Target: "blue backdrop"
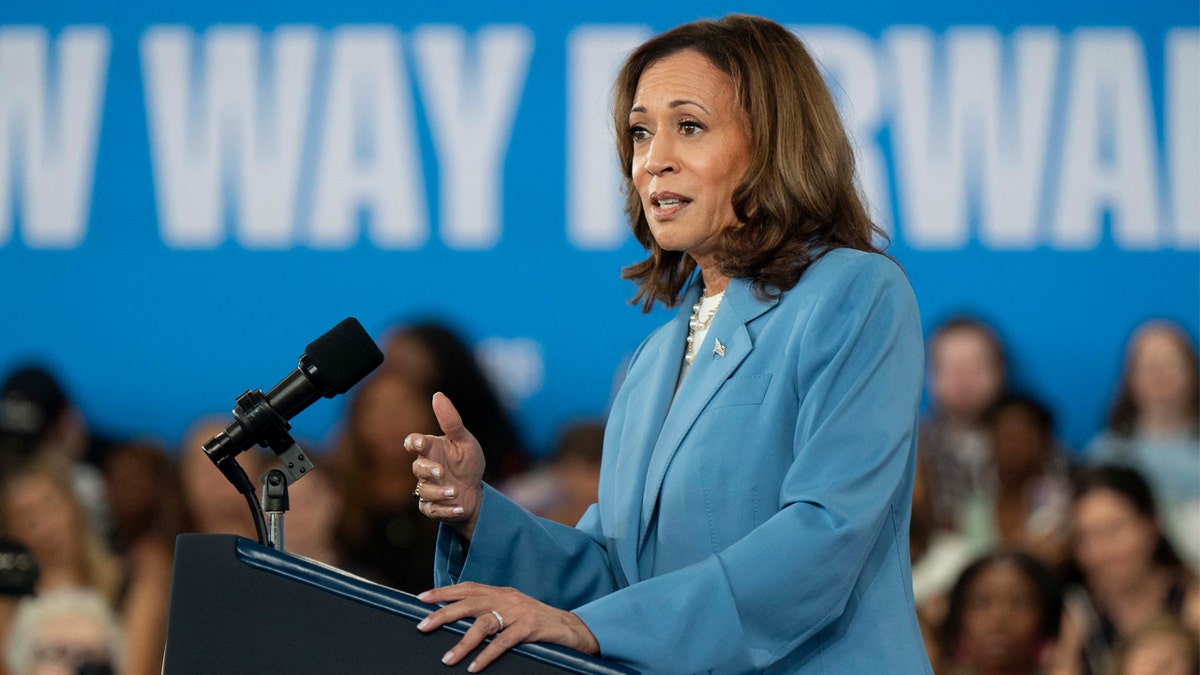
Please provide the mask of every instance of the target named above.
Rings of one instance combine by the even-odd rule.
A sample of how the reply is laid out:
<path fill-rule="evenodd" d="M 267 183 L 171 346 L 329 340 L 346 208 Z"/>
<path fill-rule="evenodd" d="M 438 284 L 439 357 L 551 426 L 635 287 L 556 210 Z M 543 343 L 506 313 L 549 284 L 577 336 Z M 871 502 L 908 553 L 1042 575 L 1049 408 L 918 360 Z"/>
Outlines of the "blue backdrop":
<path fill-rule="evenodd" d="M 926 328 L 957 311 L 973 311 L 996 323 L 1011 349 L 1017 382 L 1057 408 L 1063 439 L 1080 447 L 1102 424 L 1128 335 L 1136 324 L 1151 317 L 1172 317 L 1196 335 L 1200 312 L 1200 9 L 1192 1 L 1114 2 L 1099 6 L 1056 0 L 1002 2 L 690 3 L 684 7 L 593 3 L 395 2 L 123 3 L 9 0 L 0 9 L 0 314 L 0 370 L 32 357 L 54 366 L 95 426 L 117 435 L 152 435 L 173 443 L 196 415 L 228 409 L 244 388 L 269 387 L 293 367 L 305 344 L 346 316 L 357 316 L 373 334 L 415 315 L 443 317 L 479 346 L 535 445 L 543 445 L 572 416 L 602 414 L 622 360 L 666 314 L 640 315 L 618 270 L 643 256 L 623 224 L 604 100 L 621 55 L 646 36 L 685 21 L 737 11 L 767 15 L 798 30 L 824 64 L 860 154 L 863 186 L 916 290 Z M 303 437 L 326 439 L 344 404 L 324 401 L 295 421 Z"/>

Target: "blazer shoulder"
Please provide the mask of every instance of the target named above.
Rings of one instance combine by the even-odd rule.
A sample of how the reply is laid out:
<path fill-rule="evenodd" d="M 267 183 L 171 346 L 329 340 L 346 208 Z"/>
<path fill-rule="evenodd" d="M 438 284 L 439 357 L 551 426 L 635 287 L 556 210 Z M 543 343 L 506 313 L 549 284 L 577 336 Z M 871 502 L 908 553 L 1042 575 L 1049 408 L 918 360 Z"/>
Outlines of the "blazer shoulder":
<path fill-rule="evenodd" d="M 896 261 L 882 254 L 846 248 L 838 248 L 829 251 L 807 269 L 805 275 L 811 275 L 816 278 L 844 279 L 849 278 L 863 278 L 883 282 L 908 284 L 907 277 L 904 271 Z"/>

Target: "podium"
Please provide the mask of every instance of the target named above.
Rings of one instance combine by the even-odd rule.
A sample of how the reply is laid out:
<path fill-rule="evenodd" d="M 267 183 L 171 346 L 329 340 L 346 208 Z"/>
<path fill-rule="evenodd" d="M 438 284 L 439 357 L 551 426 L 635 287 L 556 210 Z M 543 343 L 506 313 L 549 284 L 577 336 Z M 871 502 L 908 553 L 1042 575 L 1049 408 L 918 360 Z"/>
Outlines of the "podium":
<path fill-rule="evenodd" d="M 439 660 L 471 625 L 462 620 L 426 635 L 414 626 L 437 606 L 422 603 L 413 596 L 233 535 L 183 534 L 177 540 L 163 672 L 167 675 L 222 674 L 409 674 L 465 672 L 471 657 L 450 669 Z M 632 670 L 556 645 L 524 644 L 506 653 L 483 671 L 492 675 L 557 673 L 628 674 Z"/>

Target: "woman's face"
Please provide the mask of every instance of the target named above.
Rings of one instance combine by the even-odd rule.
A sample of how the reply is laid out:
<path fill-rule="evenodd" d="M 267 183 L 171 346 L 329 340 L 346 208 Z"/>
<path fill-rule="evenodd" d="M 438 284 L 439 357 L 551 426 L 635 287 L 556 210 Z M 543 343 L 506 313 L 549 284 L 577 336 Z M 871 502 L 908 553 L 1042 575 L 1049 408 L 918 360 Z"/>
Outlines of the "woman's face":
<path fill-rule="evenodd" d="M 949 331 L 937 337 L 931 346 L 931 382 L 932 392 L 939 408 L 950 417 L 973 422 L 993 403 L 1000 394 L 1004 384 L 1004 371 L 990 340 L 978 330 L 970 328 Z"/>
<path fill-rule="evenodd" d="M 1073 514 L 1075 557 L 1091 586 L 1103 589 L 1116 589 L 1127 588 L 1153 569 L 1153 557 L 1159 534 L 1154 522 L 1138 512 L 1124 495 L 1107 489 L 1096 489 L 1085 494 L 1077 500 Z"/>
<path fill-rule="evenodd" d="M 440 431 L 433 416 L 431 402 L 416 386 L 405 378 L 389 374 L 382 374 L 371 380 L 362 394 L 358 415 L 359 433 L 370 455 L 369 461 L 375 466 L 408 467 L 414 458 L 405 448 L 403 442 L 407 435 L 413 433 L 436 434 Z"/>
<path fill-rule="evenodd" d="M 735 100 L 731 80 L 705 57 L 694 51 L 683 51 L 654 62 L 641 74 L 628 120 L 633 148 L 632 178 L 654 239 L 663 249 L 686 252 L 704 266 L 712 261 L 721 231 L 738 224 L 732 206 L 732 195 L 747 171 L 750 155 L 745 117 Z"/>
<path fill-rule="evenodd" d="M 972 666 L 994 672 L 1018 672 L 1036 662 L 1041 641 L 1041 614 L 1036 586 L 1014 563 L 1004 561 L 990 565 L 981 571 L 968 586 L 964 600 L 962 640 L 965 652 Z"/>
<path fill-rule="evenodd" d="M 4 504 L 4 519 L 11 537 L 28 548 L 41 565 L 65 563 L 75 554 L 72 542 L 78 525 L 75 512 L 68 496 L 63 494 L 53 481 L 44 476 L 33 474 L 16 480 L 10 485 L 9 492 Z"/>
<path fill-rule="evenodd" d="M 1018 405 L 1010 405 L 1001 409 L 996 415 L 991 435 L 994 459 L 998 477 L 1004 484 L 1037 474 L 1043 466 L 1050 451 L 1050 440 L 1031 411 Z"/>
<path fill-rule="evenodd" d="M 1189 372 L 1189 363 L 1181 348 L 1178 338 L 1166 327 L 1152 327 L 1144 330 L 1135 340 L 1130 352 L 1130 386 L 1133 397 L 1139 405 L 1186 405 L 1191 391 L 1191 381 L 1195 374 Z"/>

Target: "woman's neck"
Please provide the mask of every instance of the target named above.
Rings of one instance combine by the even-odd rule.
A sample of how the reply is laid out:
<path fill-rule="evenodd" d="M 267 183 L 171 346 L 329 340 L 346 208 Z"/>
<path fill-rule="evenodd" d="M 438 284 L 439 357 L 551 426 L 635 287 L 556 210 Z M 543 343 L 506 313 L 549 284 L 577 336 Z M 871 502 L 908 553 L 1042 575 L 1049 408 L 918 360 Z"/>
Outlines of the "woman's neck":
<path fill-rule="evenodd" d="M 704 285 L 704 296 L 712 296 L 725 291 L 731 278 L 720 273 L 717 264 L 710 264 L 706 265 L 701 265 L 701 275 Z"/>
<path fill-rule="evenodd" d="M 1135 582 L 1119 588 L 1098 589 L 1096 596 L 1121 635 L 1126 635 L 1157 615 L 1161 612 L 1170 587 L 1172 576 L 1170 572 L 1164 568 L 1156 567 Z"/>
<path fill-rule="evenodd" d="M 1183 406 L 1166 403 L 1147 406 L 1140 411 L 1137 417 L 1137 428 L 1139 432 L 1147 436 L 1164 437 L 1179 435 L 1189 431 L 1193 423 Z"/>

